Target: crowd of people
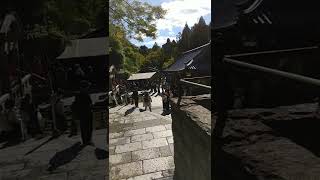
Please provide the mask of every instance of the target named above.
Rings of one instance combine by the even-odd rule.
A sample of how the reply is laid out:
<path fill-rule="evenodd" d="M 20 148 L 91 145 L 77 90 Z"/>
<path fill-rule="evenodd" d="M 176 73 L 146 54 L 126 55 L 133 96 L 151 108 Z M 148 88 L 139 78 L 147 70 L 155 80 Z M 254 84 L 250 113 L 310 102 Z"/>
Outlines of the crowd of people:
<path fill-rule="evenodd" d="M 42 119 L 41 113 L 40 115 L 38 104 L 32 100 L 30 94 L 26 94 L 18 106 L 16 101 L 12 99 L 8 99 L 5 103 L 5 109 L 0 105 L 0 136 L 4 141 L 4 139 L 9 140 L 19 140 L 24 135 L 29 135 L 35 137 L 43 135 L 43 133 L 41 129 L 40 122 Z M 19 113 L 16 112 L 21 112 Z"/>
<path fill-rule="evenodd" d="M 150 94 L 156 94 L 160 96 L 161 96 L 162 100 L 163 108 L 163 114 L 167 115 L 168 114 L 170 113 L 170 102 L 169 100 L 173 95 L 172 91 L 170 90 L 168 85 L 162 80 L 160 79 L 156 81 L 138 82 L 130 82 L 122 80 L 114 81 L 112 87 L 113 87 L 111 93 L 109 97 L 115 106 L 121 105 L 127 105 L 131 103 L 136 108 L 138 108 L 139 103 L 139 99 L 142 99 L 143 106 L 145 111 L 148 109 L 152 112 L 152 99 Z M 138 89 L 143 90 L 141 94 L 140 95 Z M 141 97 L 143 98 L 138 98 Z"/>
<path fill-rule="evenodd" d="M 91 145 L 92 143 L 93 120 L 92 113 L 92 101 L 89 92 L 90 84 L 82 71 L 80 66 L 76 65 L 76 69 L 75 74 L 79 76 L 77 80 L 78 82 L 75 86 L 76 90 L 75 99 L 71 107 L 72 114 L 71 127 L 68 126 L 68 119 L 65 110 L 65 105 L 63 99 L 64 95 L 64 91 L 60 89 L 51 98 L 51 102 L 47 102 L 54 106 L 52 106 L 46 110 L 49 114 L 49 119 L 53 120 L 52 132 L 59 135 L 66 132 L 70 127 L 70 136 L 76 135 L 78 132 L 78 126 L 80 126 L 81 137 L 84 145 Z M 30 94 L 25 94 L 22 99 L 18 98 L 14 99 L 11 98 L 5 101 L 4 106 L 0 106 L 0 140 L 3 141 L 20 140 L 24 137 L 43 137 L 45 127 L 47 131 L 48 124 L 43 119 L 39 107 L 39 100 Z"/>
<path fill-rule="evenodd" d="M 76 90 L 78 89 L 82 80 L 85 80 L 91 83 L 91 84 L 95 84 L 96 82 L 96 78 L 94 70 L 94 68 L 90 65 L 84 69 L 80 64 L 75 64 L 71 67 L 66 68 L 60 63 L 58 63 L 53 66 L 54 70 L 54 79 L 55 79 L 54 83 L 57 89 L 61 89 Z"/>

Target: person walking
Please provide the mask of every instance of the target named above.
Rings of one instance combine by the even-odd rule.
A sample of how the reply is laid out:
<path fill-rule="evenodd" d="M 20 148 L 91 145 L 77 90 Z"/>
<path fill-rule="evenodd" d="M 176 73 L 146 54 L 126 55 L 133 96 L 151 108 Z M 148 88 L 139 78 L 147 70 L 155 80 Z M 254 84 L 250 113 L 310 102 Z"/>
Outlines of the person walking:
<path fill-rule="evenodd" d="M 21 102 L 21 106 L 20 106 L 22 121 L 26 127 L 27 133 L 31 133 L 32 131 L 32 125 L 30 115 L 31 110 L 32 112 L 30 104 L 30 96 L 28 94 L 24 96 Z"/>
<path fill-rule="evenodd" d="M 115 101 L 115 106 L 118 106 L 119 104 L 117 100 L 117 97 L 116 88 L 113 88 L 112 92 L 112 96 L 114 103 Z"/>
<path fill-rule="evenodd" d="M 21 129 L 21 123 L 18 119 L 15 112 L 14 108 L 14 104 L 15 104 L 14 100 L 10 99 L 5 102 L 5 112 L 6 120 L 8 123 L 10 127 L 7 133 L 7 137 L 9 141 L 13 140 L 13 141 L 17 140 L 23 135 Z"/>
<path fill-rule="evenodd" d="M 79 120 L 76 113 L 77 112 L 76 108 L 76 104 L 75 102 L 77 101 L 74 101 L 71 106 L 72 115 L 71 124 L 70 133 L 69 137 L 70 137 L 74 136 L 78 134 L 78 122 Z"/>
<path fill-rule="evenodd" d="M 128 86 L 124 85 L 124 93 L 123 98 L 124 96 L 124 101 L 125 105 L 128 105 L 129 104 L 128 100 L 129 96 L 127 87 Z"/>
<path fill-rule="evenodd" d="M 162 99 L 163 111 L 162 115 L 166 115 L 167 111 L 166 110 L 167 105 L 166 105 L 168 101 L 168 99 L 164 91 L 163 93 L 162 91 L 161 95 Z"/>
<path fill-rule="evenodd" d="M 75 66 L 74 76 L 76 84 L 76 88 L 78 89 L 80 85 L 82 80 L 84 80 L 85 76 L 85 74 L 80 65 L 79 64 L 75 64 L 74 68 Z"/>
<path fill-rule="evenodd" d="M 147 109 L 148 106 L 151 113 L 152 110 L 151 109 L 151 104 L 152 100 L 148 92 L 144 92 L 144 96 L 143 101 L 144 99 L 143 105 L 145 108 L 145 112 Z"/>
<path fill-rule="evenodd" d="M 64 104 L 62 100 L 62 96 L 60 93 L 57 98 L 57 100 L 55 104 L 55 110 L 56 122 L 56 126 L 58 130 L 62 132 L 66 130 L 67 128 L 66 122 L 66 118 L 64 112 Z"/>
<path fill-rule="evenodd" d="M 169 89 L 167 89 L 165 90 L 165 94 L 167 101 L 166 99 L 165 107 L 166 113 L 170 113 L 170 99 L 172 96 L 172 94 Z"/>
<path fill-rule="evenodd" d="M 139 99 L 138 92 L 137 90 L 134 90 L 132 95 L 135 105 L 136 109 L 138 107 L 138 103 Z"/>
<path fill-rule="evenodd" d="M 90 96 L 88 92 L 89 86 L 88 82 L 84 81 L 85 82 L 81 82 L 81 86 L 80 93 L 76 95 L 76 96 L 74 104 L 74 109 L 76 117 L 80 120 L 80 124 L 81 136 L 83 145 L 94 145 L 92 142 L 93 121 L 92 114 L 92 101 Z"/>
<path fill-rule="evenodd" d="M 160 94 L 160 90 L 161 80 L 159 78 L 156 84 L 158 93 L 159 94 Z"/>

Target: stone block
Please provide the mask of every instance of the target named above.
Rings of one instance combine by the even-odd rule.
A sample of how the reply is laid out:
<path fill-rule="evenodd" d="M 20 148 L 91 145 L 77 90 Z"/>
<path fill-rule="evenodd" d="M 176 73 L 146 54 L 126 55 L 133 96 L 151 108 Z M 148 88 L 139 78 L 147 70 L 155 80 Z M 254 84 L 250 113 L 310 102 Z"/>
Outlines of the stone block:
<path fill-rule="evenodd" d="M 110 174 L 111 180 L 115 180 L 128 178 L 141 175 L 143 174 L 142 165 L 142 161 L 137 161 L 139 162 L 135 162 L 124 164 L 122 164 L 111 167 L 110 172 Z"/>
<path fill-rule="evenodd" d="M 123 136 L 125 134 L 122 132 L 117 132 L 115 133 L 109 133 L 109 139 L 119 138 Z"/>
<path fill-rule="evenodd" d="M 160 138 L 158 139 L 154 139 L 146 141 L 142 141 L 142 147 L 143 149 L 147 149 L 151 148 L 164 146 L 168 145 L 166 138 Z"/>
<path fill-rule="evenodd" d="M 157 172 L 158 171 L 166 170 L 174 168 L 174 161 L 172 156 L 168 156 L 170 157 L 162 157 L 148 160 L 144 160 L 143 163 L 143 168 L 145 173 Z"/>
<path fill-rule="evenodd" d="M 160 153 L 161 153 L 161 157 L 173 156 L 172 155 L 172 154 L 169 146 L 161 146 L 163 147 L 159 147 Z"/>
<path fill-rule="evenodd" d="M 115 153 L 121 153 L 126 152 L 133 151 L 137 150 L 142 149 L 142 145 L 141 142 L 133 142 L 135 143 L 130 143 L 122 145 L 120 145 L 116 146 Z"/>
<path fill-rule="evenodd" d="M 124 136 L 131 136 L 141 134 L 147 133 L 146 132 L 145 128 L 141 128 L 143 129 L 138 129 L 130 130 L 125 132 Z"/>
<path fill-rule="evenodd" d="M 153 135 L 149 133 L 145 134 L 135 135 L 131 137 L 131 142 L 135 142 L 149 140 L 153 139 Z"/>
<path fill-rule="evenodd" d="M 162 131 L 154 132 L 153 135 L 155 139 L 157 138 L 168 137 L 172 136 L 172 131 L 170 130 L 164 130 L 166 131 Z"/>
<path fill-rule="evenodd" d="M 121 164 L 122 164 L 126 163 L 131 162 L 131 152 L 127 152 L 125 153 L 124 153 L 112 155 L 109 157 L 109 161 L 110 165 Z"/>
<path fill-rule="evenodd" d="M 167 130 L 171 130 L 172 129 L 172 125 L 170 124 L 166 124 L 165 127 Z"/>
<path fill-rule="evenodd" d="M 130 178 L 126 179 L 129 180 L 152 180 L 163 177 L 161 173 L 162 172 L 154 172 L 156 173 L 145 174 L 143 175 Z"/>
<path fill-rule="evenodd" d="M 146 128 L 146 132 L 152 132 L 165 131 L 166 129 L 164 125 L 160 125 L 158 126 L 148 127 Z"/>
<path fill-rule="evenodd" d="M 130 143 L 130 137 L 120 137 L 122 138 L 110 139 L 109 140 L 109 144 L 113 146 L 125 144 Z"/>
<path fill-rule="evenodd" d="M 167 137 L 167 140 L 169 144 L 173 144 L 174 142 L 172 135 L 171 137 Z"/>
<path fill-rule="evenodd" d="M 150 159 L 160 157 L 160 152 L 158 148 L 152 148 L 148 149 L 140 150 L 132 152 L 132 160 L 134 161 Z"/>

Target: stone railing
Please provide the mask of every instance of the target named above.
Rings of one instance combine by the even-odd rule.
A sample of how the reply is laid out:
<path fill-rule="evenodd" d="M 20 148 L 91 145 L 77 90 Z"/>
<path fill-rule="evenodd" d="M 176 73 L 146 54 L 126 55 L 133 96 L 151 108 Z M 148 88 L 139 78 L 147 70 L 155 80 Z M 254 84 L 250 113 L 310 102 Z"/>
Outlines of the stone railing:
<path fill-rule="evenodd" d="M 206 106 L 210 103 L 210 95 L 200 95 L 198 96 L 183 96 L 179 107 L 177 104 L 178 98 L 173 98 L 171 102 L 172 104 L 172 127 L 174 142 L 174 157 L 175 169 L 174 180 L 211 180 L 211 114 L 210 107 Z"/>

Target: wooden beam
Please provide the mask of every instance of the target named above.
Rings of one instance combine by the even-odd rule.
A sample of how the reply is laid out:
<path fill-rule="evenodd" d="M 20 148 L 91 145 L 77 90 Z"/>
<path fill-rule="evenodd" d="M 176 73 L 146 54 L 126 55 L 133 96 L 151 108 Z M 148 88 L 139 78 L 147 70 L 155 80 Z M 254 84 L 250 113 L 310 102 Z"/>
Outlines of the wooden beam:
<path fill-rule="evenodd" d="M 312 47 L 296 48 L 280 50 L 275 50 L 265 51 L 249 53 L 243 53 L 231 55 L 227 55 L 224 57 L 229 58 L 240 57 L 256 55 L 260 55 L 273 54 L 288 53 L 304 51 L 309 50 L 313 50 L 318 48 L 318 46 L 310 46 Z"/>

